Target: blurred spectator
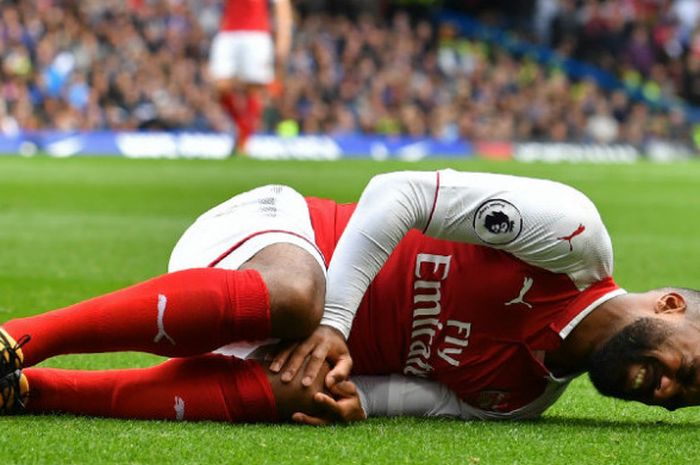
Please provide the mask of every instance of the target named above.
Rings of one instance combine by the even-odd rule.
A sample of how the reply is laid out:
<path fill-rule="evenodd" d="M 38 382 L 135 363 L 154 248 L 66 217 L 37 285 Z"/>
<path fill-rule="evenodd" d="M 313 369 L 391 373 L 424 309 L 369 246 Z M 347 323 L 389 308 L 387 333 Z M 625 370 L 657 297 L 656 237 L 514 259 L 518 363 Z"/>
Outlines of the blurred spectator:
<path fill-rule="evenodd" d="M 616 74 L 632 89 L 638 89 L 653 101 L 657 97 L 676 99 L 680 97 L 694 103 L 698 95 L 691 82 L 700 77 L 689 56 L 700 53 L 700 2 L 693 0 L 557 0 L 553 5 L 551 0 L 538 0 L 538 11 L 546 11 L 547 18 L 551 18 L 548 29 L 537 35 L 563 55 L 587 61 Z M 543 18 L 535 16 L 532 23 L 541 29 Z M 524 29 L 523 34 L 531 38 L 530 32 Z"/>
<path fill-rule="evenodd" d="M 635 27 L 625 48 L 623 58 L 637 70 L 641 72 L 644 76 L 648 76 L 655 62 L 655 56 L 653 46 L 647 29 L 640 25 Z"/>
<path fill-rule="evenodd" d="M 606 144 L 613 142 L 618 139 L 619 133 L 619 126 L 617 121 L 613 116 L 608 104 L 607 100 L 603 98 L 599 98 L 595 105 L 595 109 L 588 119 L 586 130 L 588 135 L 594 142 Z"/>
<path fill-rule="evenodd" d="M 19 133 L 20 129 L 19 125 L 15 118 L 8 114 L 7 110 L 7 106 L 4 102 L 0 100 L 0 134 L 9 136 L 13 136 Z"/>

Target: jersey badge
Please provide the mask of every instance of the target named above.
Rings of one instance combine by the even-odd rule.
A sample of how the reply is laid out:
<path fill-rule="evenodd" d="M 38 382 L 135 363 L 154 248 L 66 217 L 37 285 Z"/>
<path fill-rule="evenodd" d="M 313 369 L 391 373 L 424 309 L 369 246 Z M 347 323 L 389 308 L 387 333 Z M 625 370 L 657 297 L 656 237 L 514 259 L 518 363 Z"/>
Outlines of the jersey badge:
<path fill-rule="evenodd" d="M 586 229 L 584 225 L 583 224 L 579 224 L 579 225 L 571 234 L 564 236 L 558 237 L 557 239 L 561 241 L 565 241 L 568 242 L 570 251 L 573 251 L 573 247 L 572 240 L 577 236 L 583 233 Z"/>
<path fill-rule="evenodd" d="M 492 199 L 483 203 L 476 211 L 473 222 L 473 226 L 477 235 L 484 243 L 494 245 L 504 245 L 509 243 L 516 239 L 521 233 L 523 225 L 522 217 L 519 211 L 514 205 L 507 201 L 500 199 Z"/>
<path fill-rule="evenodd" d="M 519 293 L 518 297 L 509 301 L 504 304 L 507 306 L 518 304 L 523 304 L 529 308 L 533 308 L 532 304 L 529 303 L 524 300 L 527 293 L 531 288 L 534 283 L 533 279 L 529 277 L 525 277 L 522 287 Z"/>

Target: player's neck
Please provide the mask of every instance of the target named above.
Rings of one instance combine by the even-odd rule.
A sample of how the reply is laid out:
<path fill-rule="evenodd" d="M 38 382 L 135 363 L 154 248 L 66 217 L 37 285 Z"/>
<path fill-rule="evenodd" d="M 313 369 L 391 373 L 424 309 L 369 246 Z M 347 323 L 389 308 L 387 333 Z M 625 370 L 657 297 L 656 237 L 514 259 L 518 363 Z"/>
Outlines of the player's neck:
<path fill-rule="evenodd" d="M 630 304 L 634 301 L 642 297 L 638 294 L 626 294 L 612 299 L 602 304 L 580 322 L 563 342 L 560 348 L 547 354 L 546 363 L 549 369 L 556 375 L 561 376 L 586 371 L 588 367 L 588 361 L 592 353 L 616 333 L 642 315 L 638 315 L 631 310 L 638 307 Z"/>

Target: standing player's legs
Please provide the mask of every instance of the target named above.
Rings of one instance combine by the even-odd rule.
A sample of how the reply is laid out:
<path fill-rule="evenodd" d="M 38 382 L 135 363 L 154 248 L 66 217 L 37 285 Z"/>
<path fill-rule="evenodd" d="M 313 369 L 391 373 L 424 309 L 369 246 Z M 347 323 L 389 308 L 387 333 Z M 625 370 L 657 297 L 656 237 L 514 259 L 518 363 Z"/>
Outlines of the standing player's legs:
<path fill-rule="evenodd" d="M 262 113 L 262 96 L 267 86 L 274 81 L 274 46 L 270 34 L 266 32 L 247 32 L 242 34 L 240 53 L 240 79 L 242 83 L 245 97 L 244 116 L 246 131 L 239 135 L 238 149 L 244 151 L 249 137 L 258 129 Z"/>
<path fill-rule="evenodd" d="M 212 43 L 210 55 L 209 72 L 215 88 L 218 100 L 237 128 L 236 151 L 244 151 L 248 138 L 257 130 L 262 111 L 261 95 L 265 88 L 274 78 L 273 45 L 269 33 L 250 31 L 242 32 L 222 32 L 216 35 Z"/>
<path fill-rule="evenodd" d="M 235 34 L 230 32 L 220 32 L 213 38 L 210 50 L 209 63 L 209 73 L 218 102 L 232 121 L 239 134 L 246 123 L 244 118 L 245 110 L 245 101 L 238 89 L 239 85 L 238 76 L 240 69 Z"/>

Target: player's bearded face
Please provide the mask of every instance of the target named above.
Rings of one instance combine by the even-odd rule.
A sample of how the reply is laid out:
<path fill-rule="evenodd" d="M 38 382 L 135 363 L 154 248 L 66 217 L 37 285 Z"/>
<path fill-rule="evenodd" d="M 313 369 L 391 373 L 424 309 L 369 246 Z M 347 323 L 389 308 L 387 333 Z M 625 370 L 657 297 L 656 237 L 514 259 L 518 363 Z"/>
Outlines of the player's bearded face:
<path fill-rule="evenodd" d="M 626 327 L 611 339 L 593 355 L 589 372 L 592 381 L 601 393 L 623 399 L 639 401 L 649 405 L 659 405 L 670 410 L 693 405 L 700 405 L 700 328 L 693 319 L 685 318 L 678 324 L 672 324 L 658 318 L 643 318 Z"/>

